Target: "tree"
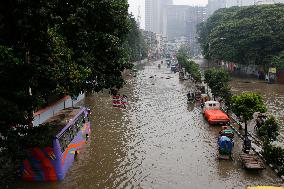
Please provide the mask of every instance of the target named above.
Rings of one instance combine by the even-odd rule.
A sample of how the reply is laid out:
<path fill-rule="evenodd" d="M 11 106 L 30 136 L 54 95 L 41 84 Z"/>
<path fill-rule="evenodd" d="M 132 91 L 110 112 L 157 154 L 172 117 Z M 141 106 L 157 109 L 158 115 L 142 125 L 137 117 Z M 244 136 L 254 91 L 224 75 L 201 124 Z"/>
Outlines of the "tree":
<path fill-rule="evenodd" d="M 177 54 L 179 55 L 177 56 L 181 56 L 184 57 L 188 59 L 190 58 L 190 46 L 187 44 L 182 44 L 180 48 L 179 49 Z"/>
<path fill-rule="evenodd" d="M 264 123 L 257 131 L 258 136 L 262 138 L 264 140 L 262 141 L 267 141 L 267 142 L 276 140 L 278 135 L 279 135 L 279 124 L 275 118 L 276 117 L 270 116 Z"/>
<path fill-rule="evenodd" d="M 219 61 L 221 60 L 233 62 L 247 65 L 248 64 L 264 65 L 266 67 L 270 66 L 270 64 L 274 56 L 279 54 L 283 50 L 284 42 L 283 22 L 284 18 L 284 4 L 278 4 L 276 5 L 265 5 L 242 7 L 233 7 L 224 9 L 220 9 L 213 14 L 209 19 L 198 27 L 199 41 L 203 50 L 203 53 L 207 59 L 211 59 Z"/>
<path fill-rule="evenodd" d="M 245 124 L 245 136 L 247 136 L 247 121 L 253 119 L 253 115 L 255 112 L 259 112 L 263 113 L 267 111 L 267 109 L 263 101 L 261 96 L 255 93 L 249 92 L 245 93 L 241 93 L 243 94 L 237 96 L 233 96 L 232 101 L 232 109 L 235 114 L 239 117 L 241 118 L 241 119 Z"/>
<path fill-rule="evenodd" d="M 69 95 L 74 96 L 85 90 L 92 90 L 99 91 L 105 89 L 122 87 L 124 83 L 122 76 L 122 71 L 127 68 L 131 68 L 132 64 L 129 61 L 129 52 L 124 48 L 130 29 L 130 18 L 128 12 L 128 0 L 110 0 L 106 1 L 100 0 L 41 0 L 37 1 L 29 0 L 0 1 L 0 16 L 1 20 L 0 37 L 0 103 L 1 107 L 0 118 L 0 154 L 2 166 L 0 170 L 1 182 L 6 180 L 1 176 L 15 173 L 21 160 L 22 142 L 22 136 L 32 135 L 32 128 L 33 112 L 47 104 L 47 99 L 51 96 Z"/>
<path fill-rule="evenodd" d="M 191 60 L 189 60 L 189 49 L 184 46 L 180 48 L 177 54 L 177 58 L 178 62 L 181 67 L 185 68 L 185 71 L 189 73 L 193 78 L 195 81 L 196 82 L 201 82 L 201 75 L 200 68 L 198 64 Z"/>
<path fill-rule="evenodd" d="M 220 96 L 224 101 L 227 108 L 227 112 L 228 114 L 229 110 L 231 110 L 232 100 L 233 95 L 232 94 L 231 89 L 228 84 L 227 84 L 223 86 L 220 91 Z"/>
<path fill-rule="evenodd" d="M 229 78 L 230 78 L 228 72 L 227 73 L 224 69 L 220 69 L 212 68 L 205 71 L 205 81 L 211 89 L 214 99 L 217 97 L 224 97 L 224 99 L 229 100 L 230 97 L 229 92 L 230 90 L 228 86 Z"/>
<path fill-rule="evenodd" d="M 281 51 L 278 55 L 274 56 L 271 63 L 271 66 L 274 66 L 278 69 L 284 69 L 284 51 Z"/>
<path fill-rule="evenodd" d="M 283 175 L 284 173 L 284 149 L 280 147 L 274 146 L 269 143 L 266 143 L 264 144 L 263 155 L 267 162 L 276 166 L 279 171 L 279 175 Z"/>
<path fill-rule="evenodd" d="M 130 56 L 130 61 L 132 62 L 147 58 L 148 52 L 148 51 L 146 43 L 142 34 L 138 27 L 134 17 L 131 15 L 129 15 L 130 25 L 130 31 L 127 37 L 127 40 L 125 44 L 125 49 L 126 47 L 128 51 Z"/>

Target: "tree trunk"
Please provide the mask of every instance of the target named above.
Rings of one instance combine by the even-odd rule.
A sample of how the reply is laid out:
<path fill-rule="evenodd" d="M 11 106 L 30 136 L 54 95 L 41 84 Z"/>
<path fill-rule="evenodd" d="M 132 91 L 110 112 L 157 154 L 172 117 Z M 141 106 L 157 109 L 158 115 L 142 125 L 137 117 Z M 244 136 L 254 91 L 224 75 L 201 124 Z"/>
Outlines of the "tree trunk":
<path fill-rule="evenodd" d="M 247 121 L 245 121 L 245 137 L 246 137 L 248 133 L 247 128 Z"/>

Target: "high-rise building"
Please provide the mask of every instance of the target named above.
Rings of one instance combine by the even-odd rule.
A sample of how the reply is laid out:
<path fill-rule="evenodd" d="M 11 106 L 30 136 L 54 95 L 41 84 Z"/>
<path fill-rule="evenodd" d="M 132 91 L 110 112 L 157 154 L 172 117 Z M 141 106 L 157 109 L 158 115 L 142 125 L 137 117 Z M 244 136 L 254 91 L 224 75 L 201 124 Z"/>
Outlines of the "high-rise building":
<path fill-rule="evenodd" d="M 208 0 L 207 10 L 207 14 L 210 15 L 211 15 L 217 10 L 221 8 L 224 8 L 228 6 L 226 6 L 227 2 L 226 0 Z"/>
<path fill-rule="evenodd" d="M 164 25 L 164 15 L 166 10 L 166 6 L 169 5 L 173 4 L 173 0 L 145 0 L 145 28 L 147 31 L 151 31 L 157 33 L 163 33 Z"/>
<path fill-rule="evenodd" d="M 192 54 L 195 55 L 199 54 L 200 48 L 198 43 L 197 34 L 197 26 L 202 22 L 206 21 L 207 17 L 207 8 L 205 7 L 190 7 L 188 11 L 188 16 L 186 24 L 186 36 L 188 39 L 191 51 Z"/>
<path fill-rule="evenodd" d="M 255 4 L 257 5 L 266 4 L 272 4 L 276 3 L 276 0 L 256 0 Z"/>
<path fill-rule="evenodd" d="M 168 5 L 166 10 L 165 21 L 166 28 L 164 34 L 166 34 L 168 40 L 175 40 L 183 38 L 186 38 L 187 43 L 190 45 L 192 54 L 194 54 L 194 55 L 199 53 L 199 47 L 197 41 L 197 25 L 204 21 L 206 21 L 207 17 L 207 8 L 205 7 L 197 7 L 182 5 Z"/>
<path fill-rule="evenodd" d="M 186 25 L 188 17 L 188 12 L 189 6 L 183 5 L 169 5 L 167 7 L 165 16 L 164 21 L 166 27 L 163 33 L 167 36 L 168 40 L 172 40 L 175 38 L 183 36 L 186 36 Z"/>

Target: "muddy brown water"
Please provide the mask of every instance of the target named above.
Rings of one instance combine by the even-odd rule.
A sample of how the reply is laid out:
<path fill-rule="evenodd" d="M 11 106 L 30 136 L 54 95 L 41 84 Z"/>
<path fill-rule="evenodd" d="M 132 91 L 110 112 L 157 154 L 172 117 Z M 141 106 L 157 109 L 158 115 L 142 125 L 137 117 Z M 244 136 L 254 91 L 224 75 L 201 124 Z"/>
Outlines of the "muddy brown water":
<path fill-rule="evenodd" d="M 261 95 L 267 107 L 268 111 L 267 113 L 274 116 L 279 120 L 281 127 L 281 134 L 280 138 L 284 143 L 284 89 L 284 85 L 282 84 L 269 84 L 264 81 L 250 78 L 246 78 L 234 77 L 230 83 L 232 88 L 232 92 L 235 94 L 239 94 L 243 92 L 255 92 Z M 252 128 L 249 129 L 252 130 Z M 253 122 L 252 125 L 254 124 Z"/>
<path fill-rule="evenodd" d="M 119 94 L 126 94 L 129 98 L 129 106 L 125 109 L 112 108 L 111 98 L 107 92 L 94 95 L 85 99 L 82 104 L 91 108 L 92 112 L 92 143 L 83 150 L 78 159 L 70 169 L 64 181 L 55 183 L 33 183 L 19 181 L 14 188 L 29 189 L 35 188 L 48 189 L 70 189 L 123 188 L 160 188 L 165 189 L 170 188 L 215 189 L 243 189 L 249 185 L 281 185 L 280 179 L 268 168 L 261 172 L 249 172 L 242 169 L 238 156 L 242 144 L 239 139 L 235 138 L 234 161 L 218 161 L 217 156 L 217 137 L 220 127 L 209 126 L 202 116 L 200 108 L 196 105 L 186 105 L 186 94 L 191 85 L 188 81 L 180 82 L 177 74 L 171 73 L 164 63 L 159 70 L 157 62 L 148 64 L 138 70 L 137 77 L 128 76 L 125 88 L 121 90 Z"/>

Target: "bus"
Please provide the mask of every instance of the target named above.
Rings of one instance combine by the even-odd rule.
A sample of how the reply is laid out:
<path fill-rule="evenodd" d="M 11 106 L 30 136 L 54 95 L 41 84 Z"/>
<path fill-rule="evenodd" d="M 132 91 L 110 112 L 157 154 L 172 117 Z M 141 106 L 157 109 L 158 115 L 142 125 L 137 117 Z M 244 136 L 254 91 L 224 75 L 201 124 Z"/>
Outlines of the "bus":
<path fill-rule="evenodd" d="M 20 172 L 22 180 L 33 181 L 58 181 L 63 180 L 68 170 L 79 154 L 82 147 L 90 142 L 91 125 L 90 124 L 90 110 L 84 107 L 73 107 L 71 108 L 63 109 L 52 117 L 45 121 L 40 127 L 48 127 L 48 133 L 41 133 L 41 141 L 37 141 L 39 146 L 33 146 L 25 149 L 26 153 L 25 159 L 23 160 Z"/>

